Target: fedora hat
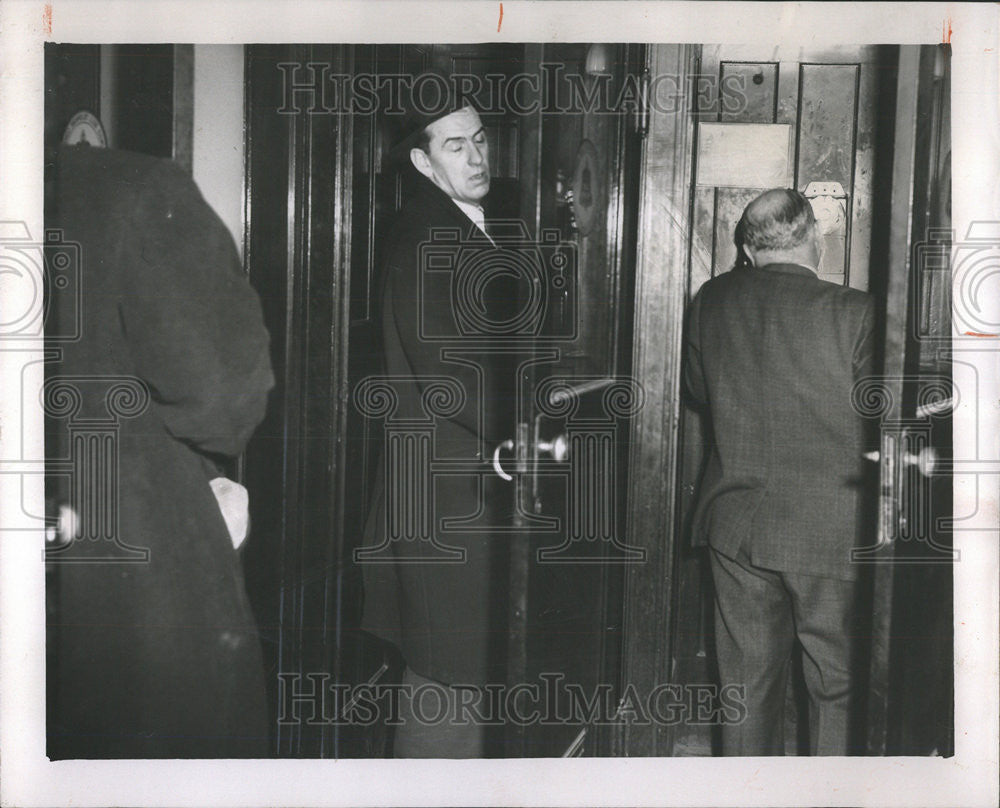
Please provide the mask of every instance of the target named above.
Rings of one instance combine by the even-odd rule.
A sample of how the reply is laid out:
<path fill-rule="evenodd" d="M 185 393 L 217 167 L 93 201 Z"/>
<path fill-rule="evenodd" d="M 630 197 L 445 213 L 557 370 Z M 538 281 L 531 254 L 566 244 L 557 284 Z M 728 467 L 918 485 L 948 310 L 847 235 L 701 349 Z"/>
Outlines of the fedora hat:
<path fill-rule="evenodd" d="M 418 145 L 421 135 L 428 125 L 449 115 L 467 106 L 475 106 L 471 96 L 456 93 L 455 86 L 448 75 L 440 71 L 430 70 L 415 76 L 411 84 L 403 90 L 403 105 L 405 110 L 395 143 L 390 152 L 391 158 L 395 160 L 406 160 L 410 150 Z"/>

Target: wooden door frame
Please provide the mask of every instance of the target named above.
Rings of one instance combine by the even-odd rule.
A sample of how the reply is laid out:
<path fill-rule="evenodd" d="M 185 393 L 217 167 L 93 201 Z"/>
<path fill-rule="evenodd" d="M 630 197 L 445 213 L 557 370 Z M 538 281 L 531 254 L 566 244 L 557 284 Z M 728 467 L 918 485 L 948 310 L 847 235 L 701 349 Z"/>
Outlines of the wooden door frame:
<path fill-rule="evenodd" d="M 872 640 L 864 736 L 868 755 L 907 754 L 915 738 L 904 737 L 903 714 L 914 707 L 901 687 L 905 658 L 901 656 L 897 622 L 897 611 L 904 602 L 896 592 L 901 585 L 904 593 L 915 562 L 899 537 L 901 522 L 912 517 L 913 499 L 897 470 L 908 447 L 909 431 L 927 426 L 927 419 L 916 415 L 921 373 L 920 342 L 934 344 L 933 334 L 921 334 L 920 311 L 929 287 L 919 288 L 927 269 L 921 265 L 920 249 L 935 237 L 942 238 L 933 192 L 937 184 L 940 164 L 938 133 L 944 112 L 934 71 L 939 45 L 900 45 L 898 55 L 889 214 L 887 218 L 886 274 L 881 322 L 882 346 L 881 384 L 885 405 L 880 415 L 880 489 L 877 548 L 864 559 L 874 567 L 870 633 Z M 950 358 L 938 346 L 938 372 L 950 373 Z M 954 725 L 951 738 L 939 738 L 938 749 L 954 747 Z M 940 249 L 950 249 L 950 241 L 937 243 Z"/>
<path fill-rule="evenodd" d="M 243 464 L 257 539 L 247 546 L 248 580 L 266 581 L 258 595 L 264 607 L 262 631 L 276 638 L 276 672 L 299 678 L 269 685 L 273 698 L 280 699 L 282 686 L 302 693 L 317 685 L 311 674 L 332 676 L 341 667 L 337 600 L 346 557 L 343 520 L 344 443 L 342 439 L 349 400 L 347 358 L 349 318 L 352 160 L 352 117 L 345 112 L 310 113 L 309 93 L 303 93 L 299 110 L 286 114 L 281 64 L 329 63 L 331 73 L 349 72 L 354 48 L 340 45 L 247 46 L 245 65 L 246 142 L 245 155 L 245 268 L 260 297 L 271 340 L 271 354 L 276 380 L 265 420 L 249 444 Z M 311 722 L 300 720 L 274 726 L 275 753 L 282 757 L 337 757 L 337 728 L 332 722 Z"/>
<path fill-rule="evenodd" d="M 633 419 L 627 503 L 627 537 L 629 544 L 645 549 L 645 561 L 630 565 L 626 572 L 622 681 L 631 684 L 641 696 L 670 681 L 673 609 L 673 573 L 678 512 L 675 492 L 679 450 L 680 388 L 684 310 L 687 302 L 691 240 L 690 233 L 695 134 L 693 107 L 696 86 L 693 82 L 701 47 L 694 45 L 650 45 L 647 58 L 650 76 L 672 75 L 683 90 L 674 109 L 662 109 L 650 103 L 648 132 L 642 152 L 634 308 L 633 376 L 646 392 L 646 405 Z M 613 754 L 623 756 L 669 756 L 672 752 L 673 728 L 654 723 L 645 725 L 620 724 L 614 740 Z"/>

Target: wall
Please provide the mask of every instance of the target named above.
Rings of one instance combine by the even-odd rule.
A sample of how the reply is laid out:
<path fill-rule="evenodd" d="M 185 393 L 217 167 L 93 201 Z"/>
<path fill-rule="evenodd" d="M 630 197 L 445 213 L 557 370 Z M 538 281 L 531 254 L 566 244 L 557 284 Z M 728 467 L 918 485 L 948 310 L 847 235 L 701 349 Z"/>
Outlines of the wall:
<path fill-rule="evenodd" d="M 186 46 L 101 45 L 99 49 L 99 102 L 82 106 L 97 107 L 111 147 L 166 157 L 173 155 L 183 166 L 187 160 L 177 154 L 180 145 L 185 156 L 191 155 L 192 174 L 203 195 L 230 230 L 242 257 L 244 237 L 244 50 L 242 45 L 194 45 L 193 90 L 189 71 L 180 80 L 175 69 L 179 49 Z M 179 110 L 190 110 L 185 114 L 190 117 L 193 93 L 193 124 L 190 143 L 186 143 L 187 131 L 176 132 Z M 186 140 L 178 145 L 177 137 Z"/>
<path fill-rule="evenodd" d="M 193 175 L 203 195 L 232 233 L 242 257 L 244 236 L 243 202 L 244 175 L 244 50 L 242 45 L 194 45 L 194 115 L 193 138 Z"/>

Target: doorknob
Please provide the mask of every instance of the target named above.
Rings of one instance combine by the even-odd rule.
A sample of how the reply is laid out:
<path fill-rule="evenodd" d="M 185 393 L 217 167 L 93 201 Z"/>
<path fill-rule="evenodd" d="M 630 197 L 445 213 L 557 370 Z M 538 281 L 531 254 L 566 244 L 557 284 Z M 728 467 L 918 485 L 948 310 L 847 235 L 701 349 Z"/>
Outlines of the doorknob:
<path fill-rule="evenodd" d="M 905 465 L 916 465 L 921 475 L 929 477 L 933 476 L 938 460 L 938 455 L 936 449 L 931 446 L 925 446 L 916 454 L 909 452 L 905 453 L 902 458 Z M 868 460 L 874 462 L 880 462 L 881 456 L 880 451 L 876 450 L 870 452 L 864 453 L 863 457 Z"/>
<path fill-rule="evenodd" d="M 569 453 L 569 446 L 565 435 L 559 434 L 550 441 L 538 441 L 536 445 L 538 454 L 545 452 L 550 454 L 555 461 L 559 463 L 565 461 Z"/>
<path fill-rule="evenodd" d="M 500 452 L 503 450 L 512 450 L 514 447 L 514 441 L 511 439 L 507 439 L 496 446 L 492 456 L 492 463 L 494 470 L 498 476 L 507 481 L 511 481 L 513 479 L 511 475 L 507 474 L 503 469 L 500 463 Z"/>
<path fill-rule="evenodd" d="M 47 525 L 45 534 L 47 543 L 53 545 L 60 546 L 68 544 L 79 536 L 79 530 L 80 522 L 78 514 L 74 508 L 66 504 L 59 504 L 58 523 Z"/>
<path fill-rule="evenodd" d="M 550 441 L 535 440 L 534 449 L 534 456 L 535 460 L 543 453 L 548 453 L 558 463 L 564 462 L 569 454 L 569 444 L 565 435 L 559 434 Z M 504 470 L 500 461 L 500 453 L 505 450 L 509 451 L 513 449 L 515 445 L 513 439 L 507 439 L 496 446 L 492 456 L 493 469 L 498 476 L 507 481 L 511 481 L 513 477 Z"/>

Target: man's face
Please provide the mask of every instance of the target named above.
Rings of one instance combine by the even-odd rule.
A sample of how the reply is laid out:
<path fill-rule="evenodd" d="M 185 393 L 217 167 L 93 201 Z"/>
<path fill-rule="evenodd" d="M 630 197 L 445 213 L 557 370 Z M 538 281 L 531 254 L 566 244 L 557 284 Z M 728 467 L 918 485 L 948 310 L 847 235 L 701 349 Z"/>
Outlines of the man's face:
<path fill-rule="evenodd" d="M 412 149 L 411 159 L 416 168 L 453 199 L 477 205 L 488 192 L 490 185 L 490 176 L 488 146 L 484 129 L 478 113 L 470 107 L 465 107 L 430 124 L 426 130 L 430 140 L 427 154 L 421 149 Z"/>

